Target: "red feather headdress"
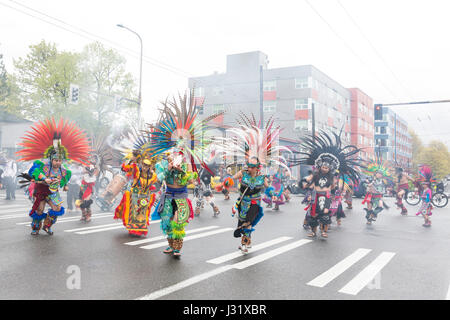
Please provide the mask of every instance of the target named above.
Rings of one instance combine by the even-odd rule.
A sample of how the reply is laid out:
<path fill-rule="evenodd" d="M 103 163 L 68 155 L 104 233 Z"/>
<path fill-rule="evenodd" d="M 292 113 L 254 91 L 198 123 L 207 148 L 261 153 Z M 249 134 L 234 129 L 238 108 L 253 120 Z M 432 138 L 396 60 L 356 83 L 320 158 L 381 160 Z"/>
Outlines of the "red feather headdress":
<path fill-rule="evenodd" d="M 90 151 L 89 142 L 86 134 L 72 122 L 66 120 L 60 119 L 58 123 L 53 118 L 37 122 L 32 126 L 30 131 L 26 132 L 20 145 L 24 148 L 16 153 L 21 157 L 19 161 L 30 161 L 45 158 L 51 158 L 57 156 L 62 159 L 71 160 L 87 165 Z"/>

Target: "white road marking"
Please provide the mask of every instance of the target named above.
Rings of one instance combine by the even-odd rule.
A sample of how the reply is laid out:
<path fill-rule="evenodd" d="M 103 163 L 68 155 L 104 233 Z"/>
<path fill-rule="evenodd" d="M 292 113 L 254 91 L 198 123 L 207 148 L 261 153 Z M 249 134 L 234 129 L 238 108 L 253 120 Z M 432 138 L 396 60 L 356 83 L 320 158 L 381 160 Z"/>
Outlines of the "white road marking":
<path fill-rule="evenodd" d="M 112 226 L 124 225 L 120 222 L 116 222 L 116 223 L 107 224 L 94 226 L 78 228 L 72 229 L 64 230 L 64 232 L 72 232 L 88 230 L 95 229 L 99 229 Z"/>
<path fill-rule="evenodd" d="M 224 228 L 218 230 L 207 232 L 192 236 L 187 236 L 182 240 L 185 242 L 191 240 L 205 237 L 229 231 L 234 230 L 233 228 Z M 156 248 L 163 247 L 167 245 L 166 241 L 162 242 L 161 242 L 146 246 L 144 246 L 140 247 L 140 248 L 148 250 Z"/>
<path fill-rule="evenodd" d="M 250 259 L 246 261 L 241 262 L 231 265 L 226 265 L 201 274 L 188 279 L 168 287 L 161 289 L 149 294 L 142 297 L 138 298 L 138 300 L 154 300 L 172 293 L 185 288 L 202 281 L 217 275 L 225 272 L 231 269 L 243 269 L 247 267 L 266 260 L 275 256 L 296 248 L 312 241 L 313 240 L 302 239 L 279 248 L 260 255 Z"/>
<path fill-rule="evenodd" d="M 68 222 L 79 221 L 81 217 L 81 214 L 80 216 L 72 217 L 67 217 L 59 218 L 57 219 L 57 223 L 63 223 Z M 91 216 L 91 219 L 94 219 L 111 217 L 114 215 L 110 213 L 104 213 L 102 214 L 96 214 Z M 31 220 L 28 222 L 15 223 L 18 225 L 29 225 L 31 221 Z"/>
<path fill-rule="evenodd" d="M 396 253 L 390 252 L 383 252 L 371 263 L 364 269 L 354 278 L 342 288 L 339 292 L 353 295 L 357 295 L 369 282 L 373 280 L 378 273 L 386 266 Z"/>
<path fill-rule="evenodd" d="M 157 236 L 159 237 L 155 237 L 147 239 L 132 241 L 124 244 L 132 246 L 144 244 L 145 243 L 152 242 L 160 240 L 163 240 L 167 238 L 166 236 Z M 202 228 L 187 230 L 186 233 L 187 234 L 195 233 L 212 229 L 218 228 L 218 226 L 211 226 Z"/>
<path fill-rule="evenodd" d="M 4 212 L 8 212 L 9 209 L 14 208 L 24 208 L 30 210 L 32 206 L 31 202 L 30 204 L 21 204 L 5 205 L 1 205 L 0 203 L 0 213 Z"/>
<path fill-rule="evenodd" d="M 308 243 L 312 242 L 312 240 L 305 239 L 301 239 L 301 240 L 296 241 L 287 245 L 272 250 L 257 256 L 241 262 L 237 263 L 233 265 L 233 268 L 238 269 L 244 269 L 248 267 L 266 260 L 296 248 Z"/>
<path fill-rule="evenodd" d="M 292 239 L 292 237 L 280 237 L 254 246 L 250 249 L 249 250 L 249 254 L 256 251 L 260 250 L 288 240 Z M 239 251 L 235 251 L 235 252 L 228 254 L 206 261 L 207 263 L 218 264 L 240 257 L 242 257 L 242 253 Z"/>
<path fill-rule="evenodd" d="M 81 235 L 94 233 L 112 230 L 121 228 L 125 228 L 122 222 L 118 223 L 116 223 L 115 226 L 100 228 L 96 228 L 92 230 L 80 231 L 74 233 L 78 234 L 82 234 Z M 158 223 L 161 220 L 153 220 L 155 221 L 150 221 L 149 225 Z M 106 226 L 105 224 L 104 226 Z"/>
<path fill-rule="evenodd" d="M 317 277 L 311 281 L 307 283 L 307 285 L 319 287 L 323 287 L 340 275 L 357 262 L 369 253 L 372 249 L 366 249 L 360 248 L 350 255 L 328 270 Z"/>
<path fill-rule="evenodd" d="M 231 269 L 233 266 L 227 265 L 212 270 L 208 272 L 195 276 L 183 281 L 176 284 L 154 292 L 139 298 L 136 300 L 154 300 L 164 296 L 190 286 L 207 279 L 222 273 Z"/>

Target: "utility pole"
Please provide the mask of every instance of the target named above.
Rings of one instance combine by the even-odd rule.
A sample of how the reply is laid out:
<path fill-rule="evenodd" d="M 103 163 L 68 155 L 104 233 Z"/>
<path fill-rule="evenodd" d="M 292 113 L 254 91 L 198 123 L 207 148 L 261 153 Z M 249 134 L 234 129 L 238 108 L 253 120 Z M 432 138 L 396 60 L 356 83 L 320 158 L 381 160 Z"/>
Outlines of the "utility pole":
<path fill-rule="evenodd" d="M 397 120 L 396 113 L 394 113 L 394 146 L 394 160 L 397 165 Z"/>
<path fill-rule="evenodd" d="M 121 24 L 117 24 L 118 27 L 123 28 L 131 32 L 136 35 L 139 39 L 140 43 L 140 66 L 139 87 L 138 108 L 138 125 L 140 129 L 141 127 L 141 118 L 142 98 L 142 68 L 143 48 L 143 42 L 141 37 L 138 33 L 127 27 Z"/>
<path fill-rule="evenodd" d="M 263 129 L 264 127 L 264 109 L 263 102 L 264 98 L 263 85 L 263 67 L 264 66 L 260 65 L 260 129 Z"/>
<path fill-rule="evenodd" d="M 312 136 L 314 143 L 315 141 L 315 105 L 313 101 L 312 103 L 311 113 L 312 127 Z"/>

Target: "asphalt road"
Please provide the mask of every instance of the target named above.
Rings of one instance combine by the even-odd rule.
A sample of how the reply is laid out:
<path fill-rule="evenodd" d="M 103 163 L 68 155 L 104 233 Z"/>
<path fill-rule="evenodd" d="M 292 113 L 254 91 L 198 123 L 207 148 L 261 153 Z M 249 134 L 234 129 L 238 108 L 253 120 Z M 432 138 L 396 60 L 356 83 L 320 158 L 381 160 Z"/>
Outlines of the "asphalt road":
<path fill-rule="evenodd" d="M 151 224 L 146 238 L 131 238 L 121 223 L 113 220 L 113 213 L 101 213 L 95 205 L 93 219 L 90 223 L 79 222 L 80 212 L 67 213 L 53 226 L 54 236 L 49 236 L 43 231 L 36 237 L 30 235 L 30 219 L 26 216 L 31 204 L 24 196 L 18 194 L 16 201 L 6 201 L 3 191 L 0 196 L 0 299 L 182 299 L 231 300 L 287 299 L 292 300 L 315 299 L 400 299 L 405 300 L 450 299 L 450 207 L 434 210 L 431 229 L 422 227 L 423 218 L 414 216 L 416 207 L 407 206 L 410 214 L 402 217 L 395 207 L 393 198 L 388 198 L 391 209 L 383 211 L 372 226 L 366 225 L 360 199 L 354 199 L 354 208 L 346 211 L 347 216 L 340 227 L 333 223 L 328 239 L 309 239 L 301 226 L 304 216 L 302 198 L 296 196 L 278 212 L 268 209 L 253 234 L 253 250 L 245 257 L 237 250 L 240 241 L 232 236 L 237 220 L 230 215 L 233 201 L 225 201 L 222 194 L 215 195 L 222 214 L 214 219 L 212 208 L 208 207 L 186 227 L 187 235 L 180 260 L 161 252 L 167 246 L 157 222 Z"/>

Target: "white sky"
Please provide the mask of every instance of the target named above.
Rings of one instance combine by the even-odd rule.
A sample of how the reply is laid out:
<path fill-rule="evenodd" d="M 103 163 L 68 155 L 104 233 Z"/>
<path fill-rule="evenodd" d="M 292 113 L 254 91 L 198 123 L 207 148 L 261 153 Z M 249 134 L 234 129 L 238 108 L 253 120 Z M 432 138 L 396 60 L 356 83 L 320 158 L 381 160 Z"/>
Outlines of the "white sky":
<path fill-rule="evenodd" d="M 128 70 L 139 80 L 139 42 L 135 35 L 115 25 L 120 23 L 138 32 L 143 39 L 145 60 L 143 66 L 143 113 L 147 120 L 155 119 L 158 102 L 173 94 L 187 89 L 187 76 L 200 76 L 225 71 L 227 54 L 260 50 L 269 56 L 269 68 L 312 64 L 346 87 L 358 87 L 374 99 L 374 103 L 387 103 L 450 99 L 450 43 L 449 39 L 450 23 L 450 1 L 446 0 L 336 0 L 256 1 L 174 0 L 168 1 L 118 0 L 12 0 L 0 0 L 0 48 L 8 71 L 12 72 L 12 59 L 26 56 L 29 45 L 38 43 L 42 39 L 56 43 L 59 49 L 81 51 L 85 44 L 99 39 L 107 46 L 113 47 L 126 57 Z M 392 108 L 406 119 L 425 142 L 438 138 L 450 146 L 450 103 L 415 106 L 401 106 Z M 67 31 L 12 9 L 17 9 L 73 31 Z M 174 72 L 155 66 L 152 58 L 169 66 Z M 22 6 L 23 5 L 46 14 L 45 16 Z M 311 6 L 321 15 L 321 19 Z"/>

